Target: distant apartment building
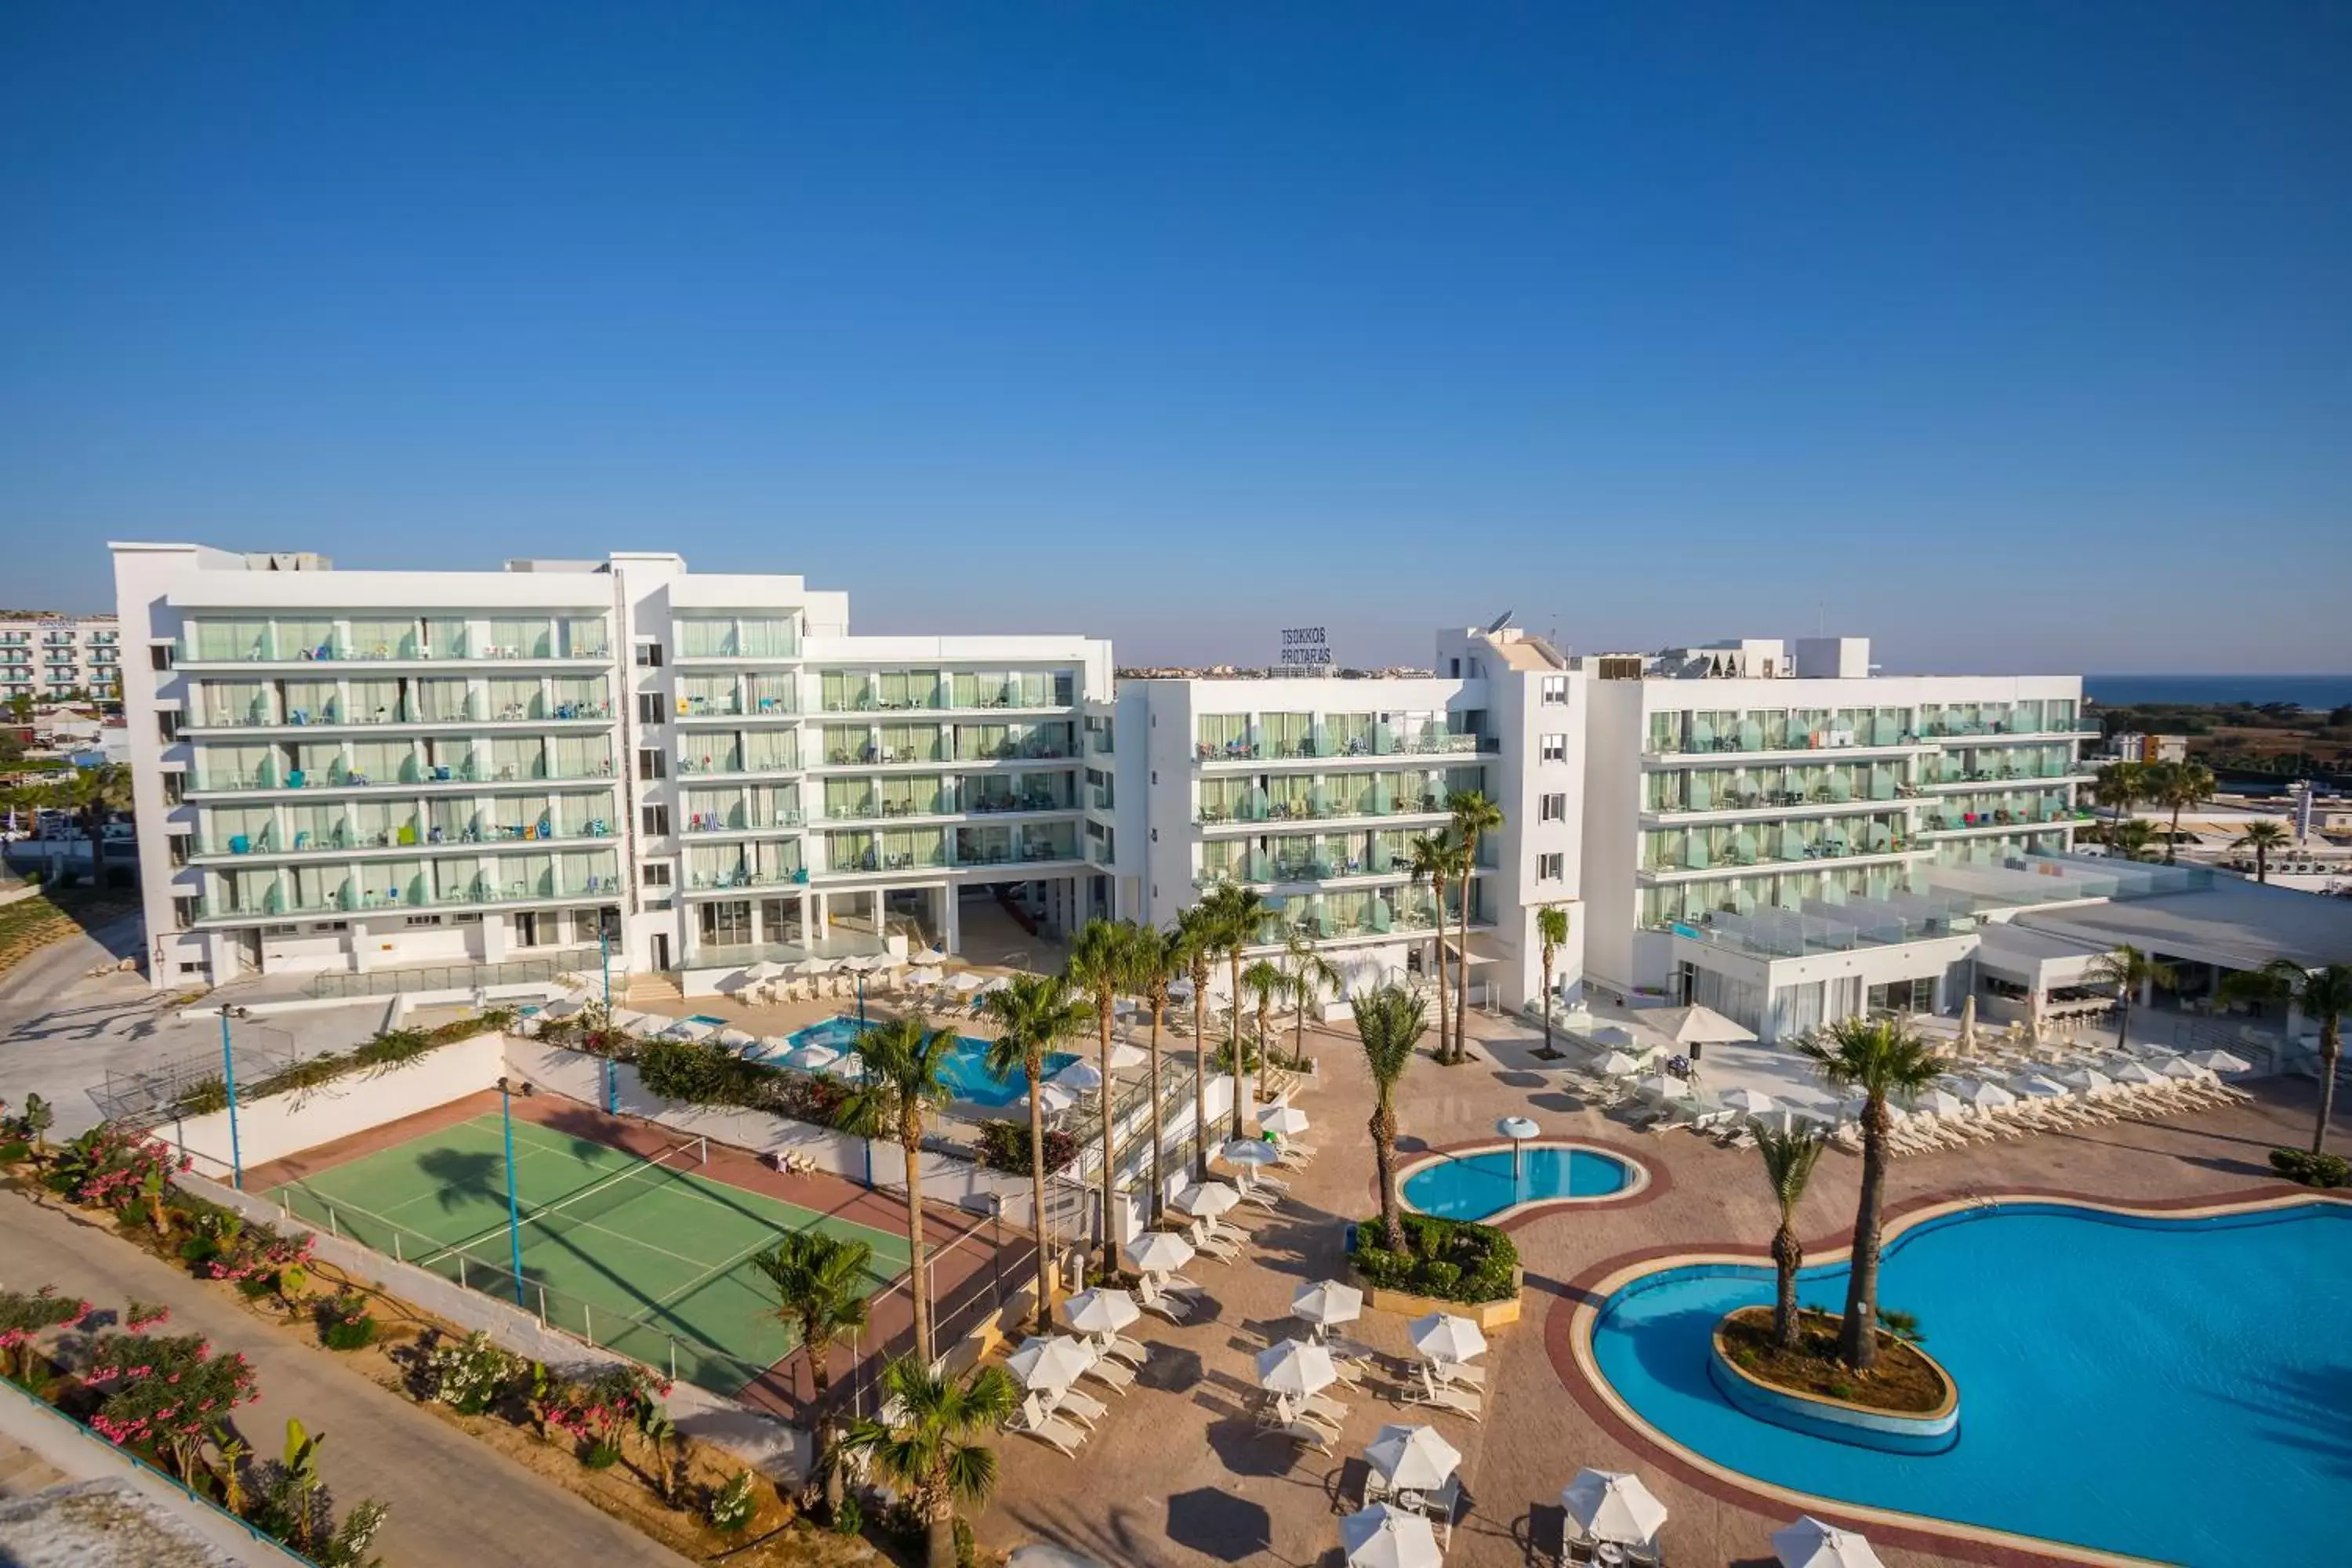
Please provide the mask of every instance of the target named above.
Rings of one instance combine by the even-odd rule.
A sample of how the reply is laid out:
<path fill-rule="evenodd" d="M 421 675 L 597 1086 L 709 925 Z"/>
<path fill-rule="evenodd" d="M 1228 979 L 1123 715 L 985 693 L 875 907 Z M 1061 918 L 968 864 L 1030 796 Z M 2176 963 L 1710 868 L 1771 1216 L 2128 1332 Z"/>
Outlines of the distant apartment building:
<path fill-rule="evenodd" d="M 37 616 L 0 618 L 0 700 L 26 698 L 43 702 L 62 700 L 75 695 L 110 696 L 121 676 L 121 637 L 117 616 Z"/>
<path fill-rule="evenodd" d="M 341 572 L 315 555 L 247 555 L 184 544 L 116 544 L 113 552 L 122 620 L 135 647 L 126 679 L 147 921 L 156 984 L 545 959 L 592 970 L 609 954 L 615 972 L 677 971 L 693 991 L 762 959 L 960 944 L 961 909 L 973 900 L 1066 930 L 1103 906 L 1108 876 L 1087 859 L 1079 752 L 1082 704 L 1110 696 L 1108 645 L 1081 637 L 863 637 L 849 633 L 847 598 L 784 575 L 696 575 L 670 553 L 617 554 L 604 562 L 514 561 L 502 572 Z"/>

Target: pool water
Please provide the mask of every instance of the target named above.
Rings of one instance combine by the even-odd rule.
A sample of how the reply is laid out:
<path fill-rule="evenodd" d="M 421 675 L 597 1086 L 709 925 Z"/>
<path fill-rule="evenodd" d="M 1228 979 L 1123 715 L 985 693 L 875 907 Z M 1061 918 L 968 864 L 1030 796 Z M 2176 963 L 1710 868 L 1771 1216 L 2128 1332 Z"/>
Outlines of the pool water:
<path fill-rule="evenodd" d="M 1814 1494 L 2205 1568 L 2341 1560 L 2343 1521 L 2352 1510 L 2352 1354 L 2342 1334 L 2352 1311 L 2352 1206 L 2326 1204 L 2189 1221 L 2114 1215 L 2050 1205 L 2011 1204 L 1974 1210 L 1904 1231 L 1884 1257 L 1881 1302 L 1918 1315 L 1930 1350 L 1960 1383 L 1960 1442 L 1938 1456 L 1904 1456 L 1801 1435 L 1737 1413 L 1716 1391 L 1706 1369 L 1710 1330 L 1724 1311 L 1772 1300 L 1769 1268 L 1697 1266 L 1668 1268 L 1633 1281 L 1604 1303 L 1594 1330 L 1593 1354 L 1605 1379 L 1652 1426 L 1698 1454 L 1747 1474 Z M 1800 1300 L 1834 1309 L 1843 1302 L 1843 1265 L 1803 1274 Z"/>
<path fill-rule="evenodd" d="M 1019 1102 L 1026 1094 L 1026 1078 L 1017 1070 L 1003 1079 L 989 1074 L 986 1059 L 991 1042 L 978 1037 L 958 1036 L 942 1060 L 940 1076 L 957 1100 L 990 1109 L 999 1109 Z M 861 1025 L 854 1016 L 839 1016 L 795 1030 L 789 1037 L 793 1048 L 815 1044 L 841 1051 L 856 1050 L 858 1038 L 871 1025 Z M 1081 1059 L 1073 1053 L 1047 1052 L 1043 1062 L 1048 1077 Z"/>
<path fill-rule="evenodd" d="M 716 1027 L 727 1027 L 730 1022 L 726 1018 L 704 1015 L 690 1015 L 686 1021 Z"/>
<path fill-rule="evenodd" d="M 1482 1220 L 1519 1205 L 1560 1199 L 1601 1197 L 1624 1190 L 1633 1175 L 1625 1161 L 1594 1150 L 1554 1144 L 1528 1144 L 1522 1148 L 1516 1179 L 1511 1149 L 1505 1148 L 1440 1160 L 1411 1173 L 1401 1185 L 1403 1200 L 1417 1212 L 1454 1220 Z"/>

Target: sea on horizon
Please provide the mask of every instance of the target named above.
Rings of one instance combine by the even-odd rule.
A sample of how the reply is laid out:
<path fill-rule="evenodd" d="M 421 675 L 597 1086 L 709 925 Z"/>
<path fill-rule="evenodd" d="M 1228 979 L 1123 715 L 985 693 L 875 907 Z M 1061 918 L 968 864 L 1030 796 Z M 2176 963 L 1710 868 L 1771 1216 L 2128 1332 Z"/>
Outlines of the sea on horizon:
<path fill-rule="evenodd" d="M 2153 703 L 2210 704 L 2251 703 L 2256 705 L 2284 702 L 2323 712 L 2352 703 L 2352 675 L 2254 675 L 2117 674 L 2084 676 L 2084 690 L 2087 699 L 2109 707 Z"/>

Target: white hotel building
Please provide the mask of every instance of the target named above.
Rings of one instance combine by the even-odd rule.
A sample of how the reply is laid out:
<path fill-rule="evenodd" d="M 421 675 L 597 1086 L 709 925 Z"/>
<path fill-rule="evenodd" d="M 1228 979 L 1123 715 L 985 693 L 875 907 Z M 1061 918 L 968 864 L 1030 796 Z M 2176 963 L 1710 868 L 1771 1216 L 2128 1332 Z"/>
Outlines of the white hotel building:
<path fill-rule="evenodd" d="M 1504 809 L 1468 887 L 1473 988 L 1507 1009 L 1540 998 L 1537 910 L 1567 907 L 1571 936 L 1553 967 L 1557 992 L 1709 1003 L 1771 1037 L 1867 1006 L 1955 1005 L 1985 927 L 2033 904 L 2094 896 L 2065 865 L 2084 777 L 2077 679 L 1873 675 L 1861 639 L 1748 640 L 1661 654 L 1570 656 L 1516 629 L 1441 632 L 1432 678 L 1113 680 L 1110 645 L 1083 637 L 864 637 L 849 633 L 847 598 L 784 575 L 694 575 L 675 554 L 511 563 L 501 573 L 337 572 L 314 556 L 250 556 L 186 545 L 114 546 L 152 973 L 158 984 L 479 965 L 593 966 L 604 936 L 616 973 L 675 973 L 688 994 L 706 994 L 754 961 L 937 944 L 961 953 L 968 911 L 1005 910 L 1051 938 L 1099 913 L 1163 924 L 1219 880 L 1255 888 L 1267 901 L 1264 951 L 1305 935 L 1356 984 L 1434 978 L 1439 910 L 1408 872 L 1411 840 L 1443 825 L 1448 793 L 1479 788 Z"/>
<path fill-rule="evenodd" d="M 20 698 L 56 702 L 78 692 L 95 696 L 110 692 L 121 672 L 121 637 L 115 616 L 39 616 L 0 618 L 0 701 Z"/>

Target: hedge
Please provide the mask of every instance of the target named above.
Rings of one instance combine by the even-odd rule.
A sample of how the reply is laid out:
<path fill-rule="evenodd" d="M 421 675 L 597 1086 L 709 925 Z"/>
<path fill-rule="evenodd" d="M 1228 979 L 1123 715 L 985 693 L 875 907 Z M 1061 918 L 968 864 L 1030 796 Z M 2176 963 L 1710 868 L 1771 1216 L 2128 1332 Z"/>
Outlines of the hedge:
<path fill-rule="evenodd" d="M 1401 1216 L 1406 1245 L 1402 1251 L 1392 1251 L 1380 1245 L 1385 1235 L 1379 1215 L 1355 1225 L 1350 1240 L 1354 1267 L 1366 1282 L 1375 1287 L 1470 1304 L 1508 1300 L 1515 1292 L 1518 1254 L 1508 1235 L 1492 1226 L 1406 1213 Z"/>

